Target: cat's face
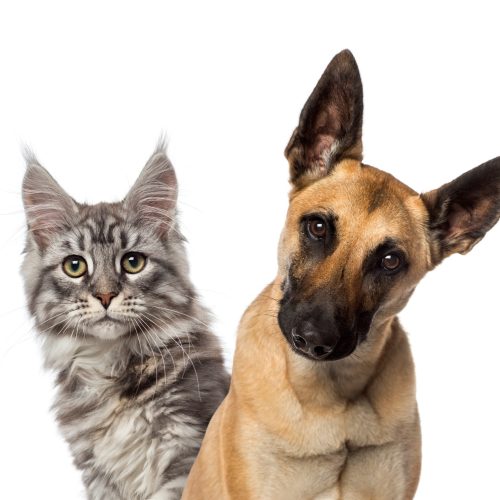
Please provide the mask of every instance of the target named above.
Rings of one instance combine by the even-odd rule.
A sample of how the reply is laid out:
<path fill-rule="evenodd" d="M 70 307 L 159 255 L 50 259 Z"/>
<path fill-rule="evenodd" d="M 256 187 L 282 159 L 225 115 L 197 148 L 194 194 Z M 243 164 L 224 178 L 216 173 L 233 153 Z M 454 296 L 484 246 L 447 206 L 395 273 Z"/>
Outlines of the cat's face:
<path fill-rule="evenodd" d="M 60 336 L 89 337 L 112 339 L 127 335 L 139 335 L 154 328 L 168 331 L 169 319 L 181 314 L 190 301 L 189 283 L 183 278 L 187 273 L 182 238 L 179 234 L 175 218 L 177 188 L 174 171 L 164 152 L 159 150 L 151 158 L 135 184 L 122 202 L 85 205 L 75 202 L 34 159 L 29 160 L 23 186 L 23 195 L 28 225 L 27 247 L 23 270 L 30 311 L 34 315 L 39 332 Z"/>

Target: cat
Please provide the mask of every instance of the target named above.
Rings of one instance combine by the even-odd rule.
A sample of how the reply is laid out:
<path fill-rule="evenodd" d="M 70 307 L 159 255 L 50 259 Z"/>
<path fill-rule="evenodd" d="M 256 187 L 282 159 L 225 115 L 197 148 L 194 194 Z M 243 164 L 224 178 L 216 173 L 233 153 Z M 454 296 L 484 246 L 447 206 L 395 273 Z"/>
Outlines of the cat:
<path fill-rule="evenodd" d="M 58 423 L 73 455 L 75 466 L 80 469 L 88 498 L 92 500 L 180 499 L 187 475 L 194 460 L 210 418 L 227 392 L 229 381 L 218 340 L 209 328 L 210 314 L 200 303 L 190 281 L 184 242 L 177 221 L 177 180 L 164 145 L 161 141 L 123 202 L 113 203 L 81 204 L 72 199 L 29 152 L 25 155 L 27 165 L 22 192 L 28 229 L 22 272 L 29 309 L 42 342 L 45 367 L 55 371 L 57 392 L 54 408 Z"/>

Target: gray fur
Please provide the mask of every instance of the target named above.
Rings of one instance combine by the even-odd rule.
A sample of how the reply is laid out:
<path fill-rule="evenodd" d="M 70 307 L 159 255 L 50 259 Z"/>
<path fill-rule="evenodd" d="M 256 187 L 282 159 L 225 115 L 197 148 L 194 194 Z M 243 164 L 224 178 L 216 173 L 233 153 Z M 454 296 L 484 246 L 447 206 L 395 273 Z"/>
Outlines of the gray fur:
<path fill-rule="evenodd" d="M 81 469 L 89 500 L 180 499 L 183 486 L 211 416 L 227 392 L 228 382 L 218 341 L 209 328 L 210 315 L 199 302 L 189 278 L 183 238 L 179 232 L 176 214 L 177 185 L 173 169 L 161 143 L 122 203 L 78 204 L 62 189 L 30 152 L 26 157 L 27 169 L 23 185 L 23 197 L 28 225 L 26 253 L 22 269 L 29 307 L 42 341 L 46 367 L 57 372 L 57 395 L 54 408 L 61 429 L 70 446 L 76 466 Z M 139 251 L 147 256 L 146 266 L 138 274 L 127 274 L 120 267 L 121 256 L 128 251 Z M 62 261 L 69 255 L 84 256 L 89 271 L 81 278 L 71 278 L 63 272 Z M 106 310 L 94 294 L 110 291 L 117 293 Z"/>

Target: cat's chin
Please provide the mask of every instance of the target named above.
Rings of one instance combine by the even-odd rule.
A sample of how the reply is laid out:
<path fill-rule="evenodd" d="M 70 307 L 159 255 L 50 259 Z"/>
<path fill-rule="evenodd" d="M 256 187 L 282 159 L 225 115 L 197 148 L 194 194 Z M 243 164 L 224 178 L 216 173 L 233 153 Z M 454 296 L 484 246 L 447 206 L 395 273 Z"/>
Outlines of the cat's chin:
<path fill-rule="evenodd" d="M 86 331 L 87 334 L 100 339 L 107 340 L 114 340 L 123 336 L 127 334 L 129 330 L 126 324 L 109 318 L 106 318 L 101 320 L 87 326 Z"/>

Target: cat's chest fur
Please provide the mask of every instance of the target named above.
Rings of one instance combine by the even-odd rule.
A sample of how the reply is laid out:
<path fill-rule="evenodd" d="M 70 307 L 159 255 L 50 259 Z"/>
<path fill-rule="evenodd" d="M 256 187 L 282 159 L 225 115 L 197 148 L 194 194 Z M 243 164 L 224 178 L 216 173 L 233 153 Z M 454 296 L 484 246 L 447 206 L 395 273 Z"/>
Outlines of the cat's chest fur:
<path fill-rule="evenodd" d="M 58 364 L 57 394 L 54 406 L 61 429 L 70 446 L 76 466 L 87 471 L 94 470 L 114 478 L 114 483 L 119 485 L 122 498 L 147 498 L 157 491 L 164 481 L 161 472 L 167 469 L 178 446 L 185 447 L 188 442 L 194 449 L 198 446 L 202 433 L 198 426 L 193 425 L 176 411 L 176 401 L 179 397 L 175 383 L 186 369 L 185 362 L 174 357 L 143 355 L 138 357 L 126 352 L 126 346 L 115 343 L 103 346 L 82 345 L 68 337 L 47 342 L 44 347 L 47 363 L 53 368 Z"/>

